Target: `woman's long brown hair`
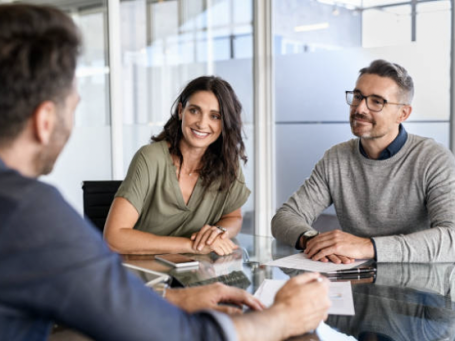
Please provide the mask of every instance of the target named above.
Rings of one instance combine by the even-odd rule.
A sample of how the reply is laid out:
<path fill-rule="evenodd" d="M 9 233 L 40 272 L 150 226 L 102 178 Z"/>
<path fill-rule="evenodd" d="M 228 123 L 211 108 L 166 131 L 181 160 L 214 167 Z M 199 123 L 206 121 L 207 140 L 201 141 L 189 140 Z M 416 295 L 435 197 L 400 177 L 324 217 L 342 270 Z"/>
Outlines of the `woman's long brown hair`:
<path fill-rule="evenodd" d="M 239 167 L 239 159 L 242 159 L 246 164 L 247 160 L 245 153 L 245 148 L 242 137 L 242 126 L 241 115 L 242 107 L 235 93 L 229 83 L 219 77 L 211 76 L 203 76 L 193 80 L 189 83 L 178 97 L 174 103 L 170 118 L 164 127 L 163 131 L 157 136 L 152 136 L 151 140 L 155 142 L 166 140 L 170 145 L 169 150 L 171 154 L 177 156 L 180 161 L 180 165 L 179 174 L 183 163 L 183 156 L 180 150 L 180 142 L 183 136 L 178 110 L 179 104 L 184 108 L 190 97 L 195 93 L 201 91 L 210 91 L 215 95 L 218 101 L 222 120 L 222 131 L 220 137 L 208 147 L 201 161 L 203 167 L 198 171 L 203 184 L 207 189 L 215 180 L 220 179 L 219 191 L 229 188 L 233 182 L 237 179 Z"/>

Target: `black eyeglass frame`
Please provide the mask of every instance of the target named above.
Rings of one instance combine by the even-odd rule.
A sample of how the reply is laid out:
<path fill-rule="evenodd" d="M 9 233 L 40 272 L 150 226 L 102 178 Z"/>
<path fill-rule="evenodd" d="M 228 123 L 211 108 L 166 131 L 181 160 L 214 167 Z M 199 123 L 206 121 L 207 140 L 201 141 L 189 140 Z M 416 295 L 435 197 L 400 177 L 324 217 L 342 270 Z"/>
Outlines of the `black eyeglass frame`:
<path fill-rule="evenodd" d="M 365 99 L 367 108 L 371 111 L 375 112 L 379 112 L 383 110 L 383 109 L 386 104 L 399 105 L 410 105 L 405 103 L 400 103 L 390 102 L 387 100 L 379 96 L 375 95 L 366 96 L 362 95 L 359 91 L 345 91 L 347 104 L 351 106 L 359 106 L 363 99 Z M 375 110 L 370 108 L 368 104 L 368 99 L 372 97 L 374 97 L 382 99 L 384 101 L 380 110 Z M 360 95 L 361 99 L 359 103 L 360 104 L 354 105 L 351 103 L 349 103 L 348 96 L 352 94 L 352 99 L 354 98 L 354 94 L 356 94 Z"/>

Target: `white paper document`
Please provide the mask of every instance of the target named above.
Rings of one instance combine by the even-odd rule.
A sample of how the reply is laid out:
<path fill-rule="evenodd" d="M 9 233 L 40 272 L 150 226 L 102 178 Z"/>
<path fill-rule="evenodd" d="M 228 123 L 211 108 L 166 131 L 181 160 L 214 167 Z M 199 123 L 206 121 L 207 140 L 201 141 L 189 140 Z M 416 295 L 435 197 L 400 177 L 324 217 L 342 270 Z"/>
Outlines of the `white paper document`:
<path fill-rule="evenodd" d="M 356 339 L 352 336 L 347 335 L 343 333 L 337 331 L 329 326 L 323 322 L 322 321 L 315 331 L 321 341 L 356 341 Z"/>
<path fill-rule="evenodd" d="M 329 297 L 331 301 L 332 305 L 329 309 L 329 314 L 334 315 L 355 315 L 353 299 L 352 292 L 351 282 L 347 281 L 341 282 L 330 282 L 329 287 Z"/>
<path fill-rule="evenodd" d="M 329 314 L 334 315 L 355 315 L 352 292 L 351 283 L 348 281 L 344 282 L 329 282 L 329 297 L 332 303 L 331 307 L 329 309 Z M 254 295 L 256 297 L 266 306 L 269 307 L 273 304 L 274 300 L 276 294 L 286 282 L 285 280 L 273 280 L 265 279 Z"/>
<path fill-rule="evenodd" d="M 304 252 L 296 254 L 290 256 L 275 260 L 265 263 L 265 265 L 288 268 L 294 269 L 311 271 L 316 272 L 321 272 L 321 273 L 347 269 L 353 268 L 358 266 L 368 261 L 366 260 L 358 260 L 353 263 L 349 264 L 336 264 L 329 262 L 325 263 L 318 261 L 314 261 L 308 258 Z"/>

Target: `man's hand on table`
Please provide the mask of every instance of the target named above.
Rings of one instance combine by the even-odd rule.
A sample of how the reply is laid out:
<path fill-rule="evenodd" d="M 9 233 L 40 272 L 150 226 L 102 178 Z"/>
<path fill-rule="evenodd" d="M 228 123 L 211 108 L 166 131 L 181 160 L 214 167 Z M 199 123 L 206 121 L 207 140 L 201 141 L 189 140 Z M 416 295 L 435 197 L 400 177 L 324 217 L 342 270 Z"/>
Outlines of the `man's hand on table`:
<path fill-rule="evenodd" d="M 327 318 L 329 308 L 331 303 L 328 297 L 328 281 L 319 274 L 315 273 L 308 273 L 291 278 L 279 291 L 275 297 L 275 302 L 270 308 L 263 311 L 232 317 L 240 341 L 247 340 L 283 340 L 293 336 L 301 335 L 314 329 L 318 326 L 321 321 Z"/>
<path fill-rule="evenodd" d="M 340 230 L 335 230 L 323 233 L 322 233 L 308 241 L 304 252 L 311 260 L 326 262 L 330 261 L 337 264 L 343 263 L 348 264 L 353 262 L 357 259 L 370 259 L 374 258 L 374 248 L 372 242 L 369 238 L 364 238 L 358 237 Z"/>
<path fill-rule="evenodd" d="M 287 321 L 289 336 L 302 334 L 316 328 L 322 320 L 326 320 L 328 316 L 328 310 L 331 305 L 328 294 L 329 281 L 317 273 L 308 273 L 291 278 L 286 283 L 276 295 L 274 303 L 271 309 L 282 309 L 285 317 Z"/>
<path fill-rule="evenodd" d="M 199 310 L 208 309 L 217 310 L 229 314 L 237 314 L 242 313 L 242 306 L 245 305 L 254 310 L 261 310 L 265 309 L 261 302 L 253 296 L 245 291 L 237 288 L 224 285 L 220 283 L 216 283 L 208 285 L 181 289 L 171 289 L 166 291 L 166 299 L 184 310 L 191 313 Z M 236 305 L 239 307 L 237 308 L 230 306 L 219 305 L 219 303 L 227 303 Z"/>

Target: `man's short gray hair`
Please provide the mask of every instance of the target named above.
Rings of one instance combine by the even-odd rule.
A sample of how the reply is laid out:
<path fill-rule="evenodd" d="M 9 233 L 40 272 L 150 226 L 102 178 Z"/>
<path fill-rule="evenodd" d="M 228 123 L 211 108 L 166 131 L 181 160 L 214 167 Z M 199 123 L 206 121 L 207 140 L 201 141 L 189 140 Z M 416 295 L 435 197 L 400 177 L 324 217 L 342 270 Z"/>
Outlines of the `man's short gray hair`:
<path fill-rule="evenodd" d="M 360 73 L 359 78 L 365 74 L 372 74 L 377 75 L 381 77 L 387 77 L 393 79 L 398 86 L 400 90 L 400 96 L 407 104 L 411 104 L 414 94 L 414 86 L 412 78 L 408 73 L 406 69 L 396 63 L 392 63 L 381 59 L 379 60 L 375 60 L 367 67 L 363 68 L 359 71 Z"/>

